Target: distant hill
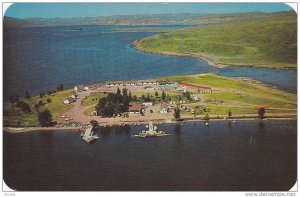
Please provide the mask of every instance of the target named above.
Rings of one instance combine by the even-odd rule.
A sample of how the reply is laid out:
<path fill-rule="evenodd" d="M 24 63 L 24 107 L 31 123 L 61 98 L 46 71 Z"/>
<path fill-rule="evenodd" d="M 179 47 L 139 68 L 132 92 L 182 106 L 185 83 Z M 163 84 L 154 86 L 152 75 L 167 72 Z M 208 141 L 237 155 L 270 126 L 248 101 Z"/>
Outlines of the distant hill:
<path fill-rule="evenodd" d="M 74 25 L 172 25 L 176 24 L 195 25 L 205 25 L 214 24 L 233 21 L 240 20 L 251 17 L 252 18 L 265 18 L 267 14 L 259 13 L 230 14 L 209 15 L 199 14 L 179 13 L 181 14 L 163 14 L 139 15 L 117 16 L 112 16 L 106 17 L 102 16 L 98 17 L 89 17 L 67 18 L 52 18 L 48 19 L 40 18 L 20 19 L 8 17 L 4 17 L 4 27 L 9 28 L 24 26 L 51 26 Z"/>
<path fill-rule="evenodd" d="M 297 15 L 293 12 L 281 12 L 268 14 L 255 13 L 208 16 L 191 19 L 185 23 L 197 25 L 196 27 L 190 27 L 148 37 L 134 42 L 133 45 L 137 48 L 143 51 L 153 53 L 171 55 L 185 55 L 189 56 L 202 57 L 216 64 L 236 65 L 245 66 L 273 67 L 280 68 L 289 68 L 296 67 L 297 59 Z"/>

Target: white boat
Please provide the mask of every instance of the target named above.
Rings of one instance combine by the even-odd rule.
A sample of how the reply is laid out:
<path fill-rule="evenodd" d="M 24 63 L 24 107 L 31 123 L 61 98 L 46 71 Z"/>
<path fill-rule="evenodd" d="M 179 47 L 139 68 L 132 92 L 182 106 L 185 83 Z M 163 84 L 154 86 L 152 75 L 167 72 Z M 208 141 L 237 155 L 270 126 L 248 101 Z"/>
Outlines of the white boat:
<path fill-rule="evenodd" d="M 93 134 L 92 127 L 90 127 L 86 129 L 83 133 L 82 138 L 85 142 L 89 144 L 90 143 L 100 138 L 95 134 Z"/>

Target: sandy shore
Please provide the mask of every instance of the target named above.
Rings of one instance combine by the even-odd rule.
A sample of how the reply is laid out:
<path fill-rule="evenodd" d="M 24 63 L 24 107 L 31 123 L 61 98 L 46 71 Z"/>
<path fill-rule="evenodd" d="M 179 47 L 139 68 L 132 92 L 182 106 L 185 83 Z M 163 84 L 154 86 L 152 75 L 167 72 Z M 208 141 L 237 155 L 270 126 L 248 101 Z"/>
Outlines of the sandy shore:
<path fill-rule="evenodd" d="M 54 127 L 24 127 L 20 128 L 12 127 L 5 127 L 2 129 L 6 132 L 13 133 L 21 133 L 35 131 L 67 131 L 67 130 L 80 132 L 78 131 L 83 131 L 85 130 L 79 127 L 58 127 L 60 128 Z M 294 116 L 290 116 L 282 117 L 284 116 L 272 117 L 266 117 L 266 118 L 262 120 L 257 118 L 258 117 L 234 117 L 230 119 L 212 118 L 209 120 L 210 122 L 221 121 L 228 121 L 226 122 L 233 121 L 256 121 L 283 120 L 297 120 L 297 116 L 296 115 Z M 153 122 L 156 124 L 174 124 L 178 123 L 195 122 L 203 122 L 207 120 L 200 119 L 188 118 L 180 121 L 172 120 L 168 119 L 164 120 L 154 120 Z M 106 123 L 101 123 L 100 126 L 104 127 L 131 125 L 145 125 L 149 123 L 144 121 L 135 122 L 125 121 L 116 124 Z"/>
<path fill-rule="evenodd" d="M 51 131 L 55 130 L 56 131 L 62 130 L 67 131 L 65 130 L 78 131 L 82 131 L 84 130 L 77 127 L 63 127 L 59 128 L 55 127 L 21 127 L 23 128 L 19 127 L 18 128 L 14 127 L 4 127 L 3 130 L 10 133 L 21 133 L 33 131 L 48 131 L 52 130 Z"/>

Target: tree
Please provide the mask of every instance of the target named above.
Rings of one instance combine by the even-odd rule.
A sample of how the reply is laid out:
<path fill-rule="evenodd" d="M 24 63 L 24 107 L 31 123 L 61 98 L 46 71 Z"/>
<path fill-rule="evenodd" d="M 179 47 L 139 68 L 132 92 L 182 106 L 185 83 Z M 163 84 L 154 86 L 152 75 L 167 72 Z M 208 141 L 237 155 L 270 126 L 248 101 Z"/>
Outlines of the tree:
<path fill-rule="evenodd" d="M 119 88 L 117 88 L 117 93 L 115 94 L 120 95 L 121 95 L 121 92 Z"/>
<path fill-rule="evenodd" d="M 157 91 L 155 93 L 156 98 L 157 97 L 159 96 L 159 95 Z"/>
<path fill-rule="evenodd" d="M 61 91 L 64 90 L 64 86 L 65 85 L 61 84 L 57 86 L 57 91 Z"/>
<path fill-rule="evenodd" d="M 14 99 L 16 100 L 14 101 L 18 103 L 19 101 L 19 97 L 16 93 Z"/>
<path fill-rule="evenodd" d="M 37 103 L 33 106 L 37 109 L 39 108 L 39 104 Z"/>
<path fill-rule="evenodd" d="M 130 103 L 133 99 L 132 94 L 130 90 L 128 96 L 128 97 Z"/>
<path fill-rule="evenodd" d="M 230 109 L 228 112 L 228 118 L 230 119 L 232 117 L 232 113 Z"/>
<path fill-rule="evenodd" d="M 260 119 L 264 119 L 265 113 L 265 108 L 261 107 L 258 109 L 258 116 Z"/>
<path fill-rule="evenodd" d="M 27 113 L 31 112 L 31 110 L 29 104 L 22 101 L 20 101 L 17 103 L 17 107 L 23 109 L 21 110 L 25 113 Z"/>
<path fill-rule="evenodd" d="M 133 97 L 133 101 L 137 102 L 135 101 L 137 101 L 137 96 L 135 94 Z"/>
<path fill-rule="evenodd" d="M 192 100 L 191 97 L 191 93 L 187 91 L 188 92 L 183 93 L 183 94 L 186 98 L 188 100 Z"/>
<path fill-rule="evenodd" d="M 178 120 L 179 118 L 180 120 L 181 114 L 180 110 L 177 106 L 174 110 L 174 115 L 173 113 L 174 118 Z"/>
<path fill-rule="evenodd" d="M 127 94 L 127 89 L 125 88 L 123 88 L 122 93 L 123 97 L 125 96 L 129 96 Z"/>
<path fill-rule="evenodd" d="M 41 100 L 39 100 L 38 104 L 41 106 L 43 106 L 45 103 Z"/>
<path fill-rule="evenodd" d="M 161 95 L 161 98 L 164 102 L 166 98 L 166 95 L 164 91 L 163 91 Z"/>
<path fill-rule="evenodd" d="M 47 109 L 44 110 L 38 113 L 38 120 L 41 126 L 43 126 L 43 127 L 51 124 L 52 120 L 52 116 L 51 112 Z"/>
<path fill-rule="evenodd" d="M 52 102 L 51 98 L 48 98 L 47 100 L 47 104 L 48 103 Z"/>
<path fill-rule="evenodd" d="M 10 103 L 14 103 L 15 101 L 15 96 L 11 95 L 9 95 L 9 99 Z"/>
<path fill-rule="evenodd" d="M 90 123 L 93 128 L 95 128 L 99 126 L 99 123 L 95 120 L 91 120 Z"/>
<path fill-rule="evenodd" d="M 49 95 L 53 94 L 52 93 L 52 91 L 50 90 L 46 93 Z"/>
<path fill-rule="evenodd" d="M 44 95 L 43 92 L 40 92 L 39 94 L 40 98 L 43 98 Z"/>
<path fill-rule="evenodd" d="M 25 91 L 25 97 L 26 99 L 30 99 L 31 96 L 30 95 L 27 89 Z"/>

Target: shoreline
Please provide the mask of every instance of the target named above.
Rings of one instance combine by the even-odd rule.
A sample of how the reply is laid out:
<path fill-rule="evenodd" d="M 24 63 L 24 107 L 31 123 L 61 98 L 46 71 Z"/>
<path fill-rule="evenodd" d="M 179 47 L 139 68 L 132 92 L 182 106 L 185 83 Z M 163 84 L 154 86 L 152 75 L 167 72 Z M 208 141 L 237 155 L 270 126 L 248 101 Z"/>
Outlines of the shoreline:
<path fill-rule="evenodd" d="M 297 120 L 297 115 L 294 115 L 290 116 L 269 116 L 271 117 L 266 116 L 264 119 L 260 119 L 257 117 L 249 116 L 248 118 L 247 116 L 243 117 L 235 117 L 223 119 L 220 117 L 218 118 L 214 117 L 207 120 L 202 119 L 187 118 L 178 121 L 171 119 L 173 120 L 164 119 L 158 120 L 153 120 L 154 123 L 158 125 L 161 124 L 173 124 L 193 122 L 200 122 L 213 121 L 211 122 L 225 121 L 229 122 L 230 121 L 268 121 L 273 120 L 277 121 L 292 120 Z M 66 131 L 71 130 L 76 132 L 80 132 L 86 130 L 80 127 L 73 127 L 75 126 L 69 127 L 14 127 L 4 126 L 3 129 L 4 132 L 12 133 L 13 134 L 18 133 L 22 133 L 36 131 Z M 148 125 L 148 121 L 141 121 L 137 122 L 137 121 L 128 122 L 124 121 L 125 122 L 120 122 L 120 124 L 110 124 L 100 123 L 100 127 L 126 126 Z"/>
<path fill-rule="evenodd" d="M 233 62 L 233 64 L 222 64 L 216 63 L 203 56 L 199 55 L 182 53 L 172 52 L 156 51 L 156 52 L 148 50 L 139 46 L 138 41 L 139 40 L 136 40 L 132 42 L 131 46 L 136 49 L 142 52 L 159 55 L 172 56 L 183 57 L 187 57 L 198 58 L 202 59 L 208 63 L 208 65 L 215 67 L 219 69 L 230 67 L 246 67 L 257 68 L 276 69 L 293 70 L 297 70 L 297 66 L 293 67 L 278 67 L 274 66 L 252 65 L 240 65 L 236 64 L 236 66 Z"/>

